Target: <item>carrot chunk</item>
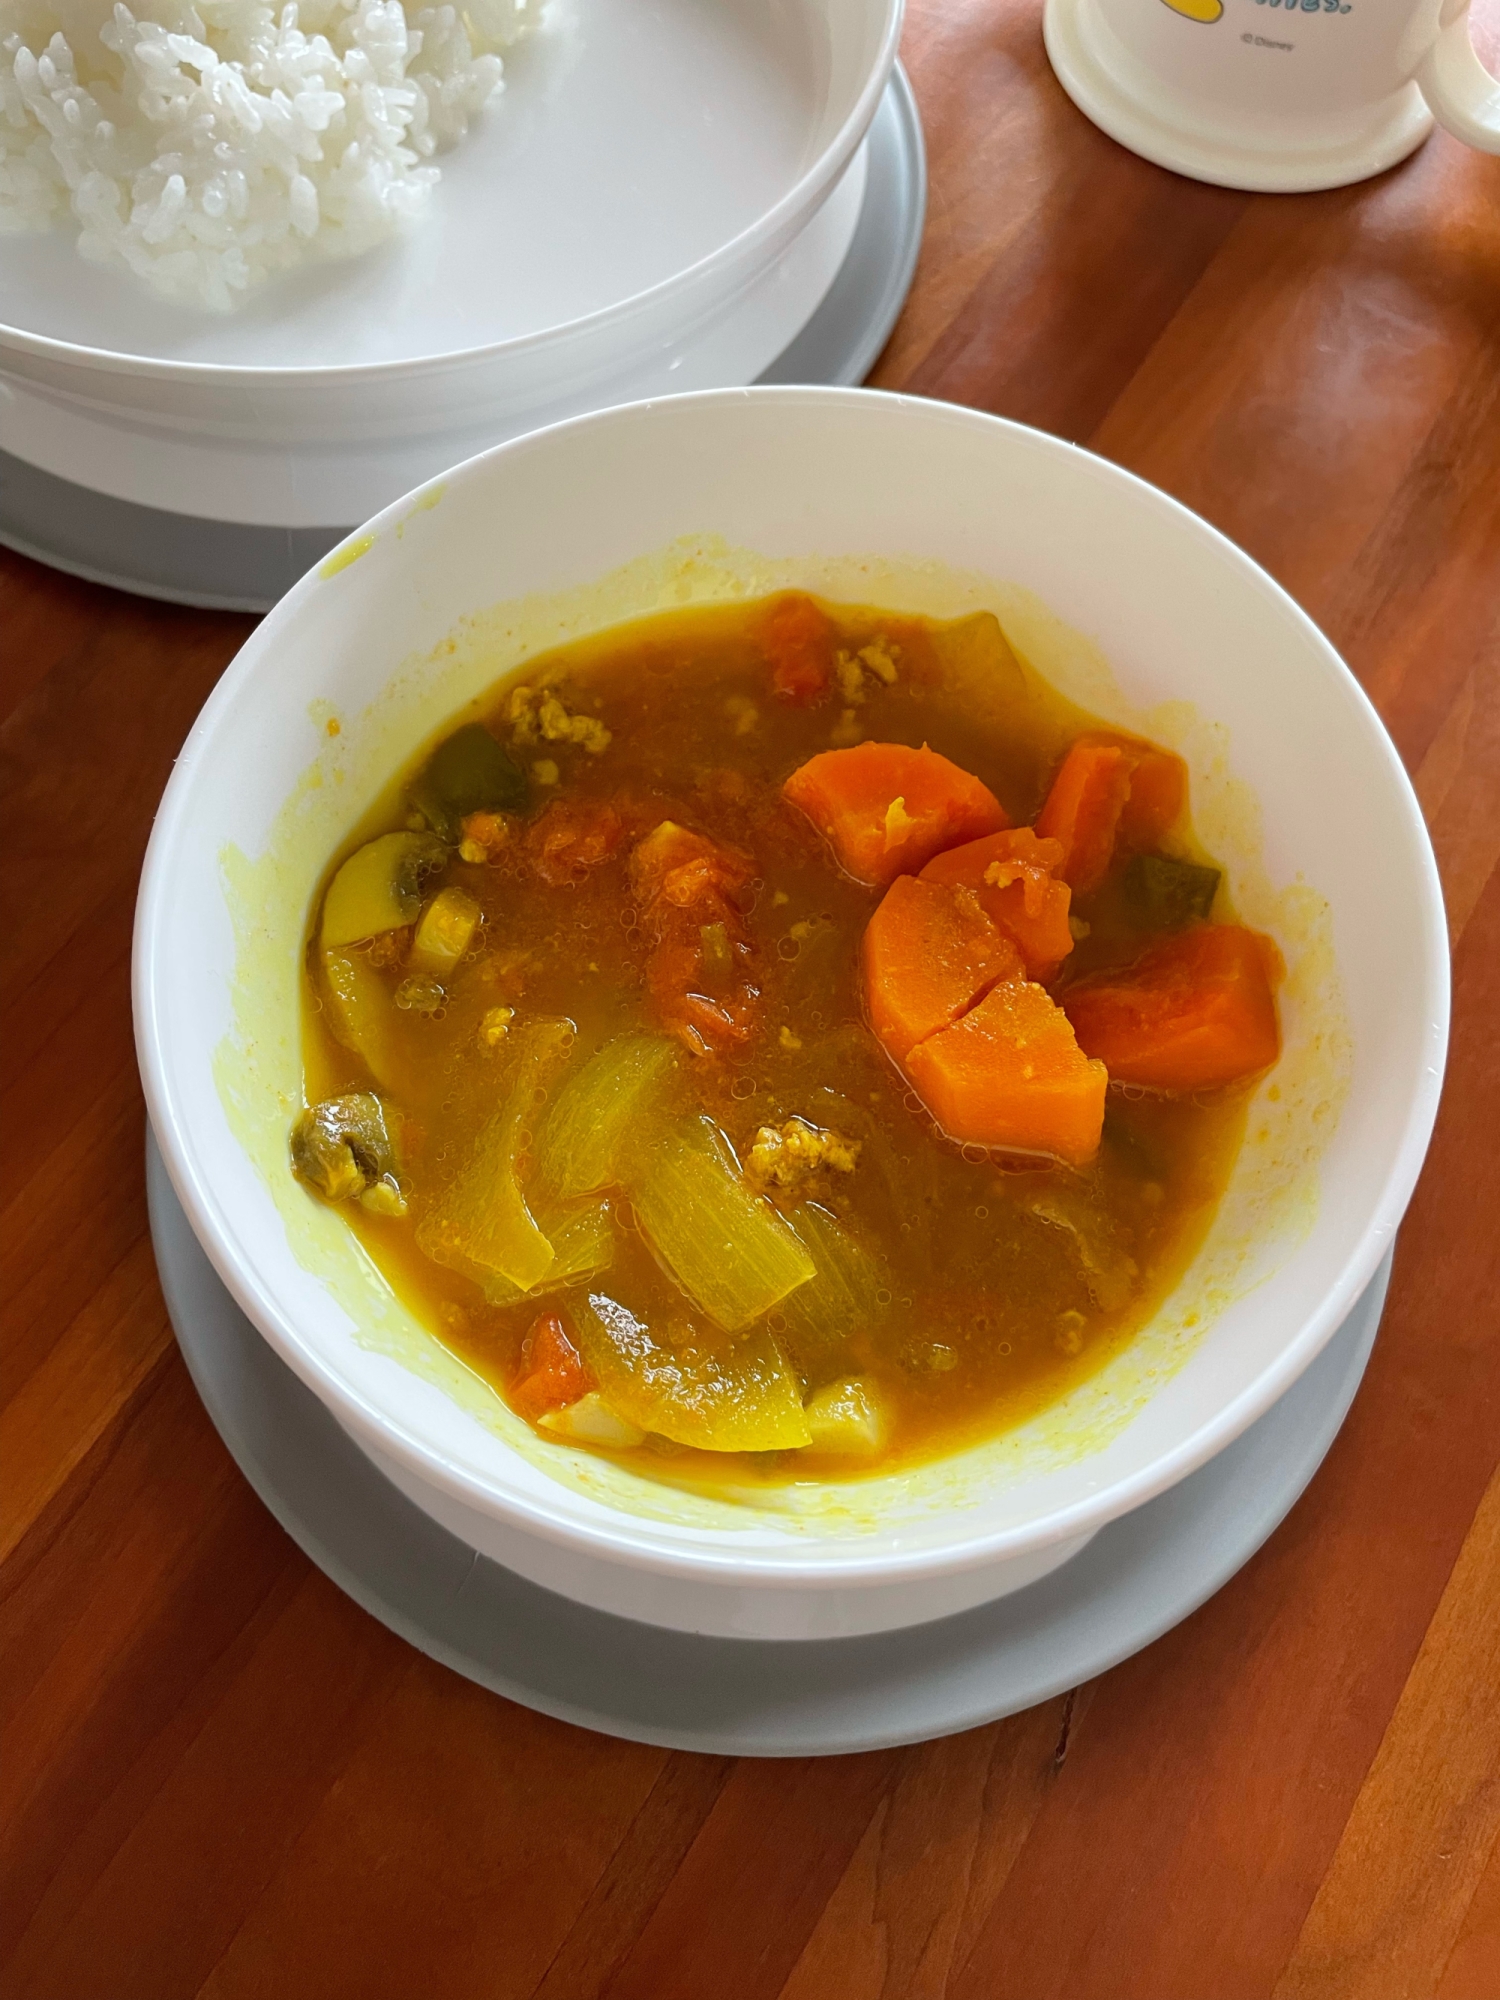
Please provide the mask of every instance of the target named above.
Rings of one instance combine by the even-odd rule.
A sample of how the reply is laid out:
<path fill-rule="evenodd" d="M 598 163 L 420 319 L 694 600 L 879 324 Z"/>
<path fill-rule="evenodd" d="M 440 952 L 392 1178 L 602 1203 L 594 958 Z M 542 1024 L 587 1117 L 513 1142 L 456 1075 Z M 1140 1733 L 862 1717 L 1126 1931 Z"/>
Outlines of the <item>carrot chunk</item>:
<path fill-rule="evenodd" d="M 1108 871 L 1118 844 L 1130 849 L 1153 848 L 1181 816 L 1187 797 L 1187 770 L 1181 758 L 1143 740 L 1108 732 L 1091 732 L 1078 738 L 1064 757 L 1036 823 L 1037 834 L 1059 840 L 1065 849 L 1060 872 L 1080 896 L 1098 885 Z"/>
<path fill-rule="evenodd" d="M 547 1412 L 573 1404 L 595 1384 L 560 1315 L 550 1312 L 537 1318 L 523 1343 L 521 1373 L 507 1396 L 513 1411 L 532 1423 Z"/>
<path fill-rule="evenodd" d="M 1016 828 L 1002 831 L 939 853 L 921 870 L 921 881 L 972 887 L 987 915 L 1015 942 L 1024 962 L 1027 977 L 1045 985 L 1074 946 L 1068 922 L 1071 889 L 1053 875 L 1063 859 L 1061 843 L 1038 837 L 1032 828 Z"/>
<path fill-rule="evenodd" d="M 1013 980 L 995 986 L 969 1013 L 911 1049 L 905 1065 L 911 1081 L 942 1128 L 956 1141 L 1050 1155 L 1079 1166 L 1094 1157 L 1101 1135 L 1108 1074 L 1102 1062 L 1089 1059 L 1080 1049 L 1066 1015 L 1038 984 Z"/>
<path fill-rule="evenodd" d="M 1063 1003 L 1082 1049 L 1105 1062 L 1113 1078 L 1170 1093 L 1216 1088 L 1265 1069 L 1277 1059 L 1281 1042 L 1272 983 L 1276 947 L 1258 934 L 1236 925 L 1204 924 L 1162 940 L 1126 970 L 1092 974 L 1067 991 Z"/>
<path fill-rule="evenodd" d="M 842 867 L 855 880 L 870 886 L 885 886 L 901 874 L 916 873 L 942 848 L 1006 828 L 1010 822 L 995 797 L 977 779 L 931 749 L 871 742 L 817 755 L 791 774 L 783 788 L 784 797 L 807 816 L 828 841 Z"/>
<path fill-rule="evenodd" d="M 1120 745 L 1078 739 L 1065 754 L 1034 827 L 1039 836 L 1060 842 L 1063 852 L 1058 872 L 1076 894 L 1086 894 L 1103 880 L 1113 856 L 1120 820 L 1129 796 L 1132 762 Z"/>
<path fill-rule="evenodd" d="M 898 1064 L 918 1042 L 955 1021 L 997 980 L 1019 977 L 1022 963 L 1014 945 L 987 916 L 973 890 L 905 877 L 897 878 L 868 923 L 861 948 L 867 1013 L 872 1029 Z"/>
<path fill-rule="evenodd" d="M 1139 849 L 1154 847 L 1179 819 L 1187 800 L 1187 770 L 1182 758 L 1149 742 L 1121 735 L 1096 732 L 1079 739 L 1087 744 L 1118 747 L 1131 761 L 1129 793 L 1119 819 L 1118 837 L 1128 848 Z"/>
<path fill-rule="evenodd" d="M 794 706 L 813 706 L 824 697 L 831 686 L 838 639 L 837 627 L 809 596 L 791 592 L 773 601 L 760 636 L 771 670 L 771 686 L 776 696 Z"/>

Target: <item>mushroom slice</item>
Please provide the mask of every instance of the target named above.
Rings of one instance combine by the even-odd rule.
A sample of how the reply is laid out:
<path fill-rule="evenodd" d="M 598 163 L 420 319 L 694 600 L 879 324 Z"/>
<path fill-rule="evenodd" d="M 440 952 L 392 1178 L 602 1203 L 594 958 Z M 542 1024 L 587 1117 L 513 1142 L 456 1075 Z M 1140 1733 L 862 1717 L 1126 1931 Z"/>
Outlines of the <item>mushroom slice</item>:
<path fill-rule="evenodd" d="M 324 1199 L 333 1203 L 362 1195 L 367 1189 L 394 1177 L 395 1154 L 381 1100 L 371 1092 L 355 1092 L 325 1100 L 305 1109 L 294 1126 L 291 1139 L 292 1164 L 299 1178 Z"/>
<path fill-rule="evenodd" d="M 319 941 L 326 951 L 414 923 L 421 909 L 422 879 L 447 861 L 447 846 L 433 834 L 402 831 L 383 835 L 355 850 L 339 868 L 329 886 L 323 908 Z"/>

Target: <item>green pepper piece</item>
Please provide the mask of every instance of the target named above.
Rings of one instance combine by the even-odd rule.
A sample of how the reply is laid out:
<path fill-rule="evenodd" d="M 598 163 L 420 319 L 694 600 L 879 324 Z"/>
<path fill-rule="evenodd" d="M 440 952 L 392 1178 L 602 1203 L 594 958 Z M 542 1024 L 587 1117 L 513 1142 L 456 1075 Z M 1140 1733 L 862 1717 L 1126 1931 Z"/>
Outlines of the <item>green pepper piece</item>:
<path fill-rule="evenodd" d="M 1123 882 L 1127 898 L 1144 927 L 1155 930 L 1176 930 L 1209 917 L 1221 877 L 1220 870 L 1161 855 L 1139 853 L 1129 862 Z"/>
<path fill-rule="evenodd" d="M 454 842 L 460 837 L 462 818 L 478 810 L 518 811 L 527 803 L 527 780 L 510 755 L 483 724 L 476 722 L 463 726 L 436 748 L 411 790 L 411 799 L 443 837 Z"/>

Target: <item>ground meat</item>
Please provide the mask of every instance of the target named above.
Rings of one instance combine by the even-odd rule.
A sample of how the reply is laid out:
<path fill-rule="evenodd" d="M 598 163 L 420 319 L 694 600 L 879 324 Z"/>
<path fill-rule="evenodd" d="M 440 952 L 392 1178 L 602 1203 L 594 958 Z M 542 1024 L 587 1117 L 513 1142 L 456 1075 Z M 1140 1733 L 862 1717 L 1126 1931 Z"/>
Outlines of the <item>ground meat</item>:
<path fill-rule="evenodd" d="M 856 707 L 864 702 L 871 686 L 892 686 L 898 677 L 899 650 L 882 634 L 856 653 L 841 650 L 836 655 L 834 665 L 840 693 L 846 703 Z"/>
<path fill-rule="evenodd" d="M 798 1191 L 830 1172 L 847 1174 L 853 1172 L 862 1146 L 835 1131 L 818 1127 L 796 1116 L 778 1126 L 760 1126 L 745 1158 L 745 1175 L 752 1183 Z"/>
<path fill-rule="evenodd" d="M 612 742 L 612 734 L 597 717 L 576 713 L 569 709 L 554 690 L 524 684 L 512 690 L 507 705 L 506 716 L 516 745 L 527 746 L 541 742 L 575 744 L 592 754 L 601 754 Z"/>

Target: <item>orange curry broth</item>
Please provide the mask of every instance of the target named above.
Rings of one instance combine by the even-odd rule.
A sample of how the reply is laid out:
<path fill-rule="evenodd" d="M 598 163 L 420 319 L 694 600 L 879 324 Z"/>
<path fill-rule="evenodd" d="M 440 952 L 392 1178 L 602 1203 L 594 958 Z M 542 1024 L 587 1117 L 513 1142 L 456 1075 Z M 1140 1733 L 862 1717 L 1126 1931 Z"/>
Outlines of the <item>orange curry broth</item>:
<path fill-rule="evenodd" d="M 858 971 L 860 935 L 881 894 L 842 877 L 816 832 L 778 796 L 786 775 L 816 752 L 858 739 L 931 746 L 988 784 L 1017 826 L 1032 822 L 1062 751 L 1082 731 L 1102 725 L 1029 676 L 1004 698 L 976 705 L 944 680 L 926 621 L 861 607 L 826 605 L 850 654 L 880 638 L 898 654 L 894 685 L 867 676 L 863 701 L 797 706 L 774 698 L 760 641 L 764 603 L 672 612 L 617 628 L 524 664 L 442 732 L 481 716 L 505 742 L 504 700 L 519 682 L 544 682 L 613 733 L 603 754 L 544 742 L 516 752 L 519 762 L 556 764 L 556 783 L 534 783 L 527 820 L 559 801 L 628 802 L 647 828 L 668 818 L 754 855 L 748 929 L 763 997 L 760 1032 L 740 1051 L 685 1058 L 690 1094 L 743 1156 L 758 1127 L 800 1114 L 821 1125 L 818 1092 L 826 1086 L 870 1110 L 856 1171 L 821 1182 L 817 1199 L 886 1260 L 892 1297 L 886 1322 L 851 1339 L 845 1368 L 878 1385 L 893 1419 L 887 1447 L 863 1461 L 811 1447 L 779 1453 L 706 1453 L 657 1439 L 611 1454 L 659 1478 L 696 1487 L 867 1476 L 952 1453 L 1026 1420 L 1099 1368 L 1144 1322 L 1173 1287 L 1204 1236 L 1242 1143 L 1246 1089 L 1184 1102 L 1111 1087 L 1099 1160 L 1084 1172 L 957 1148 L 941 1134 L 862 1023 Z M 494 1099 L 492 1056 L 481 1050 L 479 1022 L 496 1005 L 576 1023 L 575 1065 L 620 1030 L 654 1027 L 643 982 L 648 943 L 628 899 L 628 842 L 614 859 L 558 887 L 537 878 L 520 827 L 488 864 L 452 863 L 438 880 L 461 884 L 484 908 L 482 945 L 463 965 L 440 1016 L 401 1015 L 396 1044 L 408 1087 L 384 1093 L 410 1112 L 403 1172 L 416 1201 L 453 1172 Z M 497 1309 L 470 1280 L 422 1255 L 408 1219 L 384 1219 L 346 1203 L 349 1222 L 398 1296 L 436 1336 L 503 1395 L 520 1373 L 522 1341 L 540 1312 L 568 1310 L 568 1292 Z M 658 1326 L 683 1302 L 620 1203 L 612 1267 L 587 1282 Z M 306 1100 L 371 1087 L 364 1063 L 332 1037 L 312 970 L 304 983 Z M 1143 943 L 1119 894 L 1117 873 L 1073 910 L 1090 927 L 1062 975 L 1127 961 Z M 420 757 L 341 851 L 410 820 L 404 792 Z M 1169 845 L 1201 860 L 1184 824 Z"/>

